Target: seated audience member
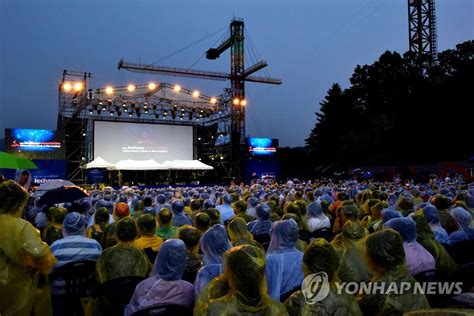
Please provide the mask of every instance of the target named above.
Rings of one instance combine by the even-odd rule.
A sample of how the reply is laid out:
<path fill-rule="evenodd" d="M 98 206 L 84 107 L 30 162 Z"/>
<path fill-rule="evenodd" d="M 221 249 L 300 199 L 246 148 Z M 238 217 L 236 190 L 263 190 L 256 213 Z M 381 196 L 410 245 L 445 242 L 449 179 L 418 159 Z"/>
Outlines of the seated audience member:
<path fill-rule="evenodd" d="M 48 287 L 39 286 L 40 276 L 48 276 L 56 261 L 47 244 L 41 240 L 39 231 L 28 222 L 20 218 L 26 206 L 29 195 L 25 189 L 11 180 L 5 180 L 0 185 L 0 247 L 2 254 L 0 258 L 0 315 L 15 315 L 26 316 L 34 314 L 47 315 L 52 315 L 50 292 Z"/>
<path fill-rule="evenodd" d="M 233 201 L 233 197 L 229 194 L 225 194 L 222 199 L 223 203 L 224 204 L 216 206 L 216 208 L 220 214 L 221 220 L 221 224 L 223 224 L 233 218 L 235 215 L 231 205 Z"/>
<path fill-rule="evenodd" d="M 202 256 L 198 253 L 199 249 L 199 243 L 201 235 L 198 229 L 194 227 L 188 225 L 186 226 L 182 226 L 179 230 L 179 239 L 183 240 L 185 244 L 186 248 L 186 262 L 184 270 L 184 274 L 183 279 L 191 283 L 194 283 L 195 276 L 202 265 Z"/>
<path fill-rule="evenodd" d="M 192 225 L 192 222 L 190 218 L 185 214 L 184 209 L 184 203 L 178 200 L 173 202 L 171 206 L 173 214 L 173 226 L 178 227 L 185 225 Z"/>
<path fill-rule="evenodd" d="M 161 244 L 163 243 L 163 239 L 162 239 L 156 235 L 156 222 L 154 216 L 148 213 L 140 216 L 137 220 L 137 225 L 139 234 L 139 238 L 135 240 L 134 245 L 136 247 L 144 250 L 152 264 L 155 260 L 156 256 Z"/>
<path fill-rule="evenodd" d="M 406 268 L 405 257 L 405 252 L 403 246 L 403 241 L 399 233 L 391 229 L 384 229 L 368 236 L 366 240 L 366 252 L 370 270 L 373 276 L 370 282 L 375 282 L 383 284 L 391 284 L 395 283 L 397 288 L 401 288 L 403 284 L 409 283 L 412 290 L 414 287 L 415 281 Z M 423 309 L 426 309 L 430 307 L 424 294 L 416 294 L 412 291 L 391 291 L 389 292 L 363 293 L 359 298 L 359 307 L 364 315 L 401 315 L 406 312 Z"/>
<path fill-rule="evenodd" d="M 301 286 L 303 280 L 302 261 L 303 253 L 294 247 L 298 239 L 298 224 L 293 219 L 277 221 L 273 223 L 271 233 L 271 239 L 266 258 L 267 262 L 266 269 L 266 280 L 269 296 L 273 299 L 279 301 L 281 296 Z"/>
<path fill-rule="evenodd" d="M 458 229 L 449 234 L 449 240 L 451 244 L 454 244 L 461 241 L 474 239 L 474 226 L 472 223 L 472 215 L 468 211 L 463 208 L 458 206 L 453 208 L 450 213 L 452 218 Z"/>
<path fill-rule="evenodd" d="M 222 273 L 222 254 L 233 246 L 232 245 L 229 240 L 224 226 L 217 224 L 208 229 L 201 238 L 201 244 L 200 244 L 203 255 L 203 267 L 198 271 L 195 282 L 195 288 L 198 295 L 212 279 L 218 276 Z"/>
<path fill-rule="evenodd" d="M 237 246 L 243 244 L 249 244 L 254 246 L 259 247 L 264 250 L 260 244 L 253 240 L 253 235 L 248 231 L 246 222 L 243 218 L 239 217 L 235 217 L 235 218 L 231 220 L 227 227 L 228 231 L 228 235 L 231 242 L 233 246 Z"/>
<path fill-rule="evenodd" d="M 285 306 L 290 316 L 309 315 L 362 315 L 356 300 L 352 295 L 348 295 L 344 291 L 339 294 L 335 282 L 338 280 L 337 275 L 340 265 L 339 257 L 333 247 L 325 239 L 315 239 L 306 250 L 303 257 L 303 271 L 305 276 L 312 274 L 326 273 L 329 288 L 325 290 L 328 293 L 326 297 L 319 301 L 310 304 L 306 302 L 305 296 L 301 290 L 294 293 L 285 301 Z"/>
<path fill-rule="evenodd" d="M 177 229 L 177 228 L 172 225 L 173 223 L 173 214 L 170 210 L 166 208 L 162 208 L 158 213 L 156 216 L 156 220 L 158 225 L 158 227 L 156 230 L 156 235 L 164 240 L 171 239 L 176 237 Z"/>
<path fill-rule="evenodd" d="M 452 218 L 450 214 L 450 201 L 448 197 L 444 195 L 440 194 L 438 194 L 431 198 L 431 203 L 437 208 L 440 221 L 441 225 L 447 232 L 449 234 L 457 229 L 456 225 L 453 222 Z"/>
<path fill-rule="evenodd" d="M 215 208 L 209 208 L 211 209 L 207 209 L 205 212 L 210 218 L 210 226 L 218 225 L 222 223 L 221 215 L 219 211 Z"/>
<path fill-rule="evenodd" d="M 209 228 L 211 223 L 211 220 L 208 214 L 203 212 L 200 212 L 196 214 L 195 219 L 195 226 L 198 230 L 200 234 L 201 235 L 205 233 Z"/>
<path fill-rule="evenodd" d="M 124 218 L 116 222 L 116 230 L 117 244 L 104 250 L 98 260 L 96 268 L 98 282 L 103 283 L 116 278 L 131 276 L 138 276 L 145 277 L 148 275 L 150 264 L 148 259 L 144 251 L 133 246 L 134 241 L 137 237 L 137 228 L 135 222 L 130 218 Z"/>
<path fill-rule="evenodd" d="M 102 247 L 96 240 L 85 237 L 86 224 L 86 220 L 84 216 L 76 212 L 73 212 L 66 215 L 62 229 L 63 238 L 56 241 L 51 245 L 51 250 L 58 261 L 54 267 L 56 269 L 66 264 L 74 262 L 88 260 L 93 261 L 97 261 L 102 251 Z M 56 280 L 52 279 L 52 294 L 64 294 L 64 280 Z"/>
<path fill-rule="evenodd" d="M 409 194 L 405 194 L 401 196 L 400 196 L 396 204 L 396 210 L 402 213 L 403 216 L 407 216 L 414 211 L 413 210 L 413 209 L 415 201 L 413 195 Z"/>
<path fill-rule="evenodd" d="M 317 230 L 319 230 L 325 228 L 330 228 L 331 226 L 329 218 L 324 214 L 320 204 L 319 202 L 311 202 L 307 207 L 307 226 L 310 233 L 312 233 Z"/>
<path fill-rule="evenodd" d="M 62 226 L 64 219 L 66 215 L 66 210 L 63 208 L 53 207 L 48 208 L 48 214 L 50 218 L 50 224 L 44 229 L 43 234 L 43 241 L 50 245 L 55 241 L 63 237 L 62 232 Z"/>
<path fill-rule="evenodd" d="M 109 220 L 109 215 L 107 209 L 103 207 L 97 209 L 94 215 L 94 224 L 86 229 L 86 236 L 95 240 L 99 242 L 102 242 L 105 229 L 106 226 Z"/>
<path fill-rule="evenodd" d="M 247 227 L 250 233 L 251 233 L 255 236 L 270 233 L 270 231 L 272 224 L 271 220 L 269 219 L 271 210 L 269 205 L 266 203 L 260 203 L 256 208 L 256 213 L 257 219 L 247 224 Z"/>
<path fill-rule="evenodd" d="M 125 316 L 131 315 L 135 312 L 152 306 L 161 305 L 178 305 L 190 309 L 194 308 L 195 296 L 193 285 L 186 281 L 181 280 L 185 269 L 186 255 L 186 248 L 183 240 L 173 239 L 169 239 L 163 243 L 155 262 L 150 277 L 139 283 L 136 288 L 130 302 L 125 308 Z"/>
<path fill-rule="evenodd" d="M 219 283 L 226 283 L 220 290 L 216 291 L 214 299 L 204 298 L 201 304 L 197 305 L 194 311 L 194 315 L 282 315 L 288 315 L 283 305 L 278 301 L 272 300 L 267 293 L 265 286 L 265 256 L 262 250 L 256 247 L 249 245 L 240 245 L 225 252 L 223 260 L 224 266 L 224 275 L 218 278 L 224 280 Z"/>
<path fill-rule="evenodd" d="M 236 216 L 234 217 L 239 217 L 244 219 L 247 224 L 249 222 L 255 219 L 251 216 L 247 214 L 246 213 L 247 207 L 245 201 L 241 200 L 232 203 L 232 207 Z"/>
<path fill-rule="evenodd" d="M 422 208 L 425 217 L 429 225 L 435 236 L 436 240 L 437 240 L 441 243 L 445 244 L 449 244 L 450 243 L 449 239 L 448 234 L 444 228 L 442 227 L 438 214 L 438 212 L 435 206 L 431 204 L 428 204 Z"/>
<path fill-rule="evenodd" d="M 405 254 L 407 268 L 411 275 L 416 275 L 423 272 L 435 269 L 435 259 L 423 246 L 416 241 L 417 234 L 416 233 L 416 223 L 410 218 L 397 218 L 389 221 L 384 224 L 384 228 L 391 228 L 398 232 L 402 237 Z"/>
<path fill-rule="evenodd" d="M 254 218 L 257 218 L 257 214 L 256 210 L 258 203 L 258 199 L 254 197 L 250 197 L 247 199 L 247 203 L 246 214 Z"/>
<path fill-rule="evenodd" d="M 130 216 L 130 210 L 128 204 L 124 203 L 118 203 L 115 208 L 114 211 L 113 215 L 115 222 L 106 226 L 104 231 L 103 238 L 101 244 L 103 245 L 104 249 L 112 246 L 116 244 L 116 222 L 122 218 L 126 218 Z"/>

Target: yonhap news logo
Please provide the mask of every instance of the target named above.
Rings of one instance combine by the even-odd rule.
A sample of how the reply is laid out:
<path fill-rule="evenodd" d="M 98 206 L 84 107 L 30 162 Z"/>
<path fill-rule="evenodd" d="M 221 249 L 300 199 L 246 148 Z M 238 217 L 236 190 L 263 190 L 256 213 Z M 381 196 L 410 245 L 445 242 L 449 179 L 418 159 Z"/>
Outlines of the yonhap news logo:
<path fill-rule="evenodd" d="M 359 282 L 335 282 L 334 286 L 336 290 L 335 294 L 339 295 L 343 294 L 356 295 L 373 295 L 377 294 L 388 295 L 400 295 L 406 293 L 425 295 L 457 295 L 462 293 L 462 282 Z M 328 276 L 325 272 L 321 272 L 308 275 L 303 281 L 301 288 L 307 304 L 314 304 L 323 300 L 329 295 L 330 287 Z"/>

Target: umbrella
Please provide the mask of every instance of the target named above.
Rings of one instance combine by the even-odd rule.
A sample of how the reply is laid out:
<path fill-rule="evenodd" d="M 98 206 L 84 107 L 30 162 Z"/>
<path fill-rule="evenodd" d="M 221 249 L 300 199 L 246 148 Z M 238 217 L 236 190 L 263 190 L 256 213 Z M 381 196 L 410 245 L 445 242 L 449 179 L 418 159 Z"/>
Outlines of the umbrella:
<path fill-rule="evenodd" d="M 38 169 L 38 168 L 31 160 L 21 157 L 15 156 L 15 155 L 0 151 L 0 169 Z"/>
<path fill-rule="evenodd" d="M 71 186 L 75 186 L 74 183 L 65 180 L 57 179 L 58 180 L 54 180 L 46 182 L 42 184 L 36 189 L 35 194 L 36 196 L 40 196 L 44 194 L 47 191 L 58 188 L 62 187 Z"/>
<path fill-rule="evenodd" d="M 82 189 L 76 186 L 66 186 L 50 190 L 43 194 L 39 201 L 38 200 L 38 205 L 49 205 L 68 202 L 73 202 L 80 199 L 88 196 Z"/>

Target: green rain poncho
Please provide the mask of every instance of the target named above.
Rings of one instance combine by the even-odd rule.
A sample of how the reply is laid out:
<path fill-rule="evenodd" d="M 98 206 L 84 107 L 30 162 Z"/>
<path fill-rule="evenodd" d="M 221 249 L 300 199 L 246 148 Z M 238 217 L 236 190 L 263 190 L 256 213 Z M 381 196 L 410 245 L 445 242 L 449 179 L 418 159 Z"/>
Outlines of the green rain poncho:
<path fill-rule="evenodd" d="M 434 234 L 426 220 L 422 210 L 418 210 L 413 214 L 412 219 L 416 222 L 417 238 L 417 242 L 421 244 L 435 259 L 436 263 L 436 268 L 438 272 L 448 274 L 454 272 L 457 268 L 457 266 L 453 259 L 443 246 L 436 240 Z"/>
<path fill-rule="evenodd" d="M 358 223 L 350 221 L 348 221 L 344 224 L 340 238 L 340 243 L 334 246 L 340 257 L 341 265 L 339 273 L 339 278 L 344 282 L 362 282 L 370 280 L 371 275 L 368 269 L 367 263 L 365 259 L 365 253 L 360 245 L 360 241 L 365 237 L 366 231 L 364 227 Z"/>
<path fill-rule="evenodd" d="M 359 298 L 359 306 L 364 315 L 401 315 L 405 312 L 429 308 L 429 304 L 424 294 L 414 294 L 413 291 L 415 280 L 410 276 L 405 264 L 405 254 L 402 239 L 398 232 L 391 229 L 384 229 L 369 236 L 366 241 L 366 250 L 368 259 L 371 264 L 372 271 L 374 275 L 371 281 L 379 284 L 383 283 L 387 286 L 384 291 L 378 291 L 374 293 L 362 294 Z M 389 291 L 390 286 L 394 286 L 398 289 L 402 289 L 402 283 L 410 283 L 411 290 L 401 291 Z"/>
<path fill-rule="evenodd" d="M 341 316 L 351 315 L 355 316 L 362 315 L 356 300 L 354 296 L 344 293 L 338 294 L 335 282 L 338 280 L 336 275 L 339 267 L 339 257 L 333 247 L 325 239 L 315 239 L 308 247 L 303 258 L 303 269 L 306 277 L 307 275 L 325 272 L 328 277 L 329 291 L 325 298 L 317 302 L 310 304 L 306 303 L 305 295 L 302 291 L 298 291 L 292 294 L 285 302 L 285 306 L 290 316 L 330 315 Z"/>
<path fill-rule="evenodd" d="M 229 289 L 226 294 L 221 297 L 202 302 L 197 304 L 194 311 L 194 315 L 282 315 L 288 315 L 285 308 L 281 303 L 271 300 L 266 292 L 265 281 L 265 254 L 259 248 L 249 245 L 241 245 L 225 251 L 224 258 L 224 277 Z M 225 286 L 221 281 L 220 288 L 221 294 L 225 290 Z M 218 284 L 213 281 L 208 287 Z"/>

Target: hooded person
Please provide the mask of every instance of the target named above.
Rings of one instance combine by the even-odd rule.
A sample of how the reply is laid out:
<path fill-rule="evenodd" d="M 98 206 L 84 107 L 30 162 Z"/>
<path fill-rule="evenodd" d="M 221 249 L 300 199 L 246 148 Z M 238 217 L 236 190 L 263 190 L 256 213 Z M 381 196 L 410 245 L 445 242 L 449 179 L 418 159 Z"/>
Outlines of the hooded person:
<path fill-rule="evenodd" d="M 449 234 L 452 232 L 457 230 L 457 228 L 451 217 L 450 212 L 450 208 L 451 204 L 449 199 L 446 195 L 438 194 L 431 198 L 431 203 L 437 208 L 440 221 L 441 225 L 447 232 Z"/>
<path fill-rule="evenodd" d="M 254 197 L 249 197 L 247 200 L 247 206 L 246 213 L 254 218 L 258 218 L 256 217 L 258 216 L 256 210 L 258 203 L 258 199 Z"/>
<path fill-rule="evenodd" d="M 453 220 L 458 228 L 459 229 L 449 234 L 449 238 L 451 245 L 461 241 L 466 240 L 470 240 L 474 239 L 474 227 L 472 224 L 472 215 L 468 211 L 461 207 L 457 206 L 452 209 L 450 213 Z"/>
<path fill-rule="evenodd" d="M 56 262 L 56 258 L 52 254 L 48 245 L 41 240 L 39 232 L 35 227 L 25 220 L 21 219 L 21 215 L 28 201 L 28 191 L 13 181 L 7 180 L 0 183 L 0 272 L 0 314 L 25 316 L 31 315 L 34 309 L 35 314 L 46 315 L 51 315 L 52 311 L 49 288 L 39 288 L 39 281 L 40 275 L 47 276 Z"/>
<path fill-rule="evenodd" d="M 364 315 L 401 315 L 406 312 L 417 310 L 430 308 L 427 298 L 424 294 L 415 294 L 414 291 L 416 281 L 408 272 L 405 262 L 405 252 L 403 246 L 403 241 L 399 233 L 391 229 L 384 229 L 368 236 L 366 240 L 366 251 L 369 267 L 373 275 L 371 281 L 388 286 L 394 286 L 398 289 L 404 288 L 409 284 L 409 290 L 401 291 L 388 291 L 387 288 L 383 291 L 379 291 L 368 293 L 364 293 L 360 296 L 358 301 L 360 309 Z"/>
<path fill-rule="evenodd" d="M 202 255 L 199 254 L 199 243 L 201 235 L 200 231 L 195 227 L 189 225 L 180 227 L 179 232 L 179 239 L 183 240 L 185 244 L 186 248 L 186 263 L 184 272 L 183 279 L 191 283 L 194 283 L 198 270 L 202 267 Z"/>
<path fill-rule="evenodd" d="M 291 291 L 300 286 L 303 280 L 302 261 L 303 253 L 294 247 L 299 237 L 298 224 L 292 219 L 274 222 L 271 231 L 271 240 L 267 252 L 267 256 L 266 277 L 268 292 L 272 299 L 279 301 L 281 296 Z"/>
<path fill-rule="evenodd" d="M 271 220 L 269 219 L 271 211 L 270 206 L 266 203 L 260 203 L 256 208 L 256 213 L 257 219 L 247 224 L 247 227 L 250 233 L 255 236 L 265 234 L 269 234 L 272 224 Z"/>
<path fill-rule="evenodd" d="M 233 203 L 233 199 L 231 195 L 229 194 L 225 194 L 222 198 L 223 204 L 221 205 L 216 206 L 216 208 L 220 214 L 221 220 L 221 224 L 224 224 L 235 216 L 235 214 L 231 205 Z"/>
<path fill-rule="evenodd" d="M 20 169 L 22 170 L 17 170 L 15 174 L 15 182 L 28 191 L 30 188 L 32 181 L 32 177 L 31 172 L 25 169 Z"/>
<path fill-rule="evenodd" d="M 416 223 L 410 218 L 396 218 L 386 222 L 383 228 L 391 228 L 397 231 L 400 235 L 402 237 L 407 267 L 411 275 L 413 276 L 426 271 L 435 270 L 435 265 L 436 265 L 434 257 L 420 244 L 416 240 L 417 235 L 416 232 Z"/>
<path fill-rule="evenodd" d="M 201 248 L 203 255 L 203 266 L 196 275 L 195 286 L 196 293 L 199 294 L 211 280 L 218 276 L 222 273 L 222 257 L 223 253 L 232 247 L 227 235 L 225 227 L 222 225 L 216 224 L 206 231 L 201 238 Z"/>
<path fill-rule="evenodd" d="M 102 242 L 105 229 L 106 226 L 109 220 L 109 215 L 107 209 L 104 207 L 99 207 L 101 208 L 97 209 L 94 215 L 94 224 L 86 229 L 86 237 L 94 239 L 98 241 L 98 242 Z"/>
<path fill-rule="evenodd" d="M 224 273 L 223 277 L 229 289 L 222 297 L 204 301 L 202 304 L 195 306 L 194 315 L 288 315 L 285 308 L 279 301 L 275 301 L 270 298 L 266 292 L 265 285 L 265 256 L 262 250 L 256 247 L 249 245 L 240 245 L 225 252 L 223 261 L 224 263 Z"/>
<path fill-rule="evenodd" d="M 445 244 L 449 244 L 450 243 L 449 239 L 448 234 L 441 224 L 436 207 L 434 205 L 427 203 L 426 205 L 422 207 L 423 212 L 426 219 L 437 240 L 441 243 Z"/>
<path fill-rule="evenodd" d="M 63 238 L 62 231 L 62 226 L 64 219 L 66 215 L 66 211 L 64 208 L 54 207 L 50 207 L 47 211 L 49 224 L 45 228 L 42 234 L 42 238 L 49 246 L 55 241 Z"/>
<path fill-rule="evenodd" d="M 113 212 L 113 216 L 115 221 L 111 224 L 110 224 L 105 227 L 103 236 L 101 244 L 103 245 L 104 249 L 113 246 L 117 243 L 116 236 L 116 222 L 121 219 L 125 218 L 130 217 L 130 210 L 128 204 L 124 203 L 118 203 L 115 207 Z"/>
<path fill-rule="evenodd" d="M 259 247 L 264 250 L 262 246 L 258 242 L 254 241 L 253 236 L 247 229 L 247 225 L 244 219 L 240 217 L 236 217 L 231 220 L 227 227 L 228 233 L 229 238 L 233 246 L 237 246 L 243 244 L 249 244 L 254 246 Z"/>
<path fill-rule="evenodd" d="M 167 201 L 166 196 L 165 194 L 158 194 L 156 197 L 156 205 L 153 211 L 155 217 L 162 208 L 166 208 L 171 209 L 171 205 L 167 204 L 166 201 Z"/>
<path fill-rule="evenodd" d="M 239 217 L 245 220 L 246 223 L 250 222 L 254 220 L 254 217 L 251 216 L 247 214 L 246 213 L 247 206 L 245 201 L 243 200 L 239 200 L 237 201 L 232 203 L 232 207 L 236 216 L 233 218 L 238 217 Z"/>
<path fill-rule="evenodd" d="M 381 212 L 382 224 L 394 218 L 400 218 L 404 216 L 398 211 L 391 209 L 383 209 Z"/>
<path fill-rule="evenodd" d="M 192 220 L 185 214 L 184 209 L 184 202 L 178 200 L 171 203 L 171 209 L 173 213 L 173 226 L 177 227 L 187 225 L 192 225 Z"/>
<path fill-rule="evenodd" d="M 160 251 L 155 261 L 150 277 L 139 283 L 136 288 L 130 302 L 125 308 L 124 316 L 128 316 L 140 310 L 157 305 L 177 305 L 190 309 L 194 307 L 195 298 L 193 285 L 186 281 L 182 280 L 185 267 L 186 257 L 186 247 L 183 241 L 178 239 L 169 239 L 162 244 Z"/>
<path fill-rule="evenodd" d="M 366 230 L 362 225 L 356 222 L 348 221 L 344 225 L 341 233 L 339 242 L 332 244 L 335 249 L 338 253 L 340 258 L 340 265 L 339 278 L 344 282 L 365 282 L 369 280 L 371 276 L 366 263 L 364 251 L 360 245 L 360 243 L 366 235 Z"/>
<path fill-rule="evenodd" d="M 319 230 L 325 228 L 330 228 L 331 226 L 329 218 L 324 214 L 320 203 L 316 201 L 309 204 L 307 207 L 306 215 L 307 219 L 307 226 L 310 233 L 312 233 L 317 230 Z"/>
<path fill-rule="evenodd" d="M 294 293 L 284 302 L 286 308 L 290 316 L 309 315 L 352 315 L 357 316 L 362 315 L 356 300 L 352 295 L 348 295 L 343 291 L 339 293 L 336 285 L 337 275 L 340 265 L 339 256 L 331 244 L 324 239 L 315 239 L 308 247 L 303 256 L 303 270 L 306 277 L 312 274 L 320 275 L 324 273 L 327 275 L 328 288 L 320 289 L 328 292 L 327 296 L 323 299 L 312 304 L 306 303 L 306 298 L 301 290 Z"/>
<path fill-rule="evenodd" d="M 128 276 L 138 276 L 145 277 L 148 275 L 150 263 L 148 258 L 142 249 L 139 249 L 133 246 L 133 243 L 137 237 L 138 233 L 136 224 L 131 218 L 127 217 L 119 220 L 116 224 L 116 232 L 117 244 L 104 250 L 98 260 L 96 267 L 96 272 L 99 283 L 103 283 L 113 279 Z"/>
<path fill-rule="evenodd" d="M 53 271 L 68 263 L 87 260 L 93 261 L 97 261 L 102 252 L 102 247 L 96 240 L 85 237 L 86 225 L 86 221 L 84 216 L 76 212 L 73 212 L 66 215 L 63 223 L 62 230 L 63 238 L 52 243 L 51 250 L 58 261 L 54 267 Z M 65 283 L 63 279 L 53 279 L 51 293 L 60 295 L 64 293 Z"/>

